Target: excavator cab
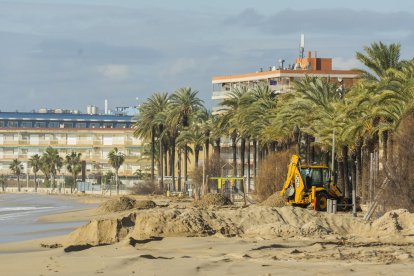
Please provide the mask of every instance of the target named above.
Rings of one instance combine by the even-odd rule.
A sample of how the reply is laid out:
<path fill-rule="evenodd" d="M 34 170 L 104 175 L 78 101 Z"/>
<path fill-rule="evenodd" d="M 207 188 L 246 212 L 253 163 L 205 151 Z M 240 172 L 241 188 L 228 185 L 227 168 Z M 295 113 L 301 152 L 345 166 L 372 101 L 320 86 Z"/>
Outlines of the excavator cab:
<path fill-rule="evenodd" d="M 307 166 L 305 165 L 300 168 L 300 173 L 302 177 L 305 181 L 305 186 L 307 190 L 311 190 L 312 186 L 321 187 L 322 187 L 328 190 L 331 180 L 331 174 L 329 168 L 320 166 Z"/>

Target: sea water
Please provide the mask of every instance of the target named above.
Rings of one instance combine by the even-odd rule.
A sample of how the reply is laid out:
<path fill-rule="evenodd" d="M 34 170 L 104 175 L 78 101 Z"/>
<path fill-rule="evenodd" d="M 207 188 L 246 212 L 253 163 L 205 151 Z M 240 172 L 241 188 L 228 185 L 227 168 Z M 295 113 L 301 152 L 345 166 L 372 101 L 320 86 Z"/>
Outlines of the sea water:
<path fill-rule="evenodd" d="M 34 239 L 51 236 L 62 235 L 67 234 L 77 227 L 85 223 L 85 221 L 51 223 L 39 221 L 39 218 L 45 215 L 53 214 L 91 207 L 92 205 L 82 204 L 74 200 L 61 197 L 32 194 L 0 194 L 0 243 L 10 242 Z"/>

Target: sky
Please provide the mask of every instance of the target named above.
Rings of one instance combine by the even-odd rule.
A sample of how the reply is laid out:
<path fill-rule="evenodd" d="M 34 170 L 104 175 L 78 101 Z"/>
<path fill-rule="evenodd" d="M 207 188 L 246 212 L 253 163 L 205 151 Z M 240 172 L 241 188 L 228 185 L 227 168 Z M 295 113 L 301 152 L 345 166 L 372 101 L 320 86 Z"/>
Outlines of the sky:
<path fill-rule="evenodd" d="M 372 42 L 402 43 L 402 58 L 412 58 L 414 50 L 414 1 L 364 1 L 358 0 L 338 1 L 316 0 L 312 1 L 240 0 L 214 0 L 204 1 L 178 0 L 172 1 L 148 0 L 0 0 L 0 77 L 0 111 L 29 111 L 45 108 L 77 109 L 85 113 L 87 105 L 96 105 L 102 110 L 106 98 L 110 108 L 139 105 L 155 92 L 172 92 L 181 87 L 190 87 L 199 92 L 207 107 L 211 107 L 212 76 L 255 72 L 259 69 L 277 65 L 279 59 L 285 59 L 288 64 L 293 63 L 299 52 L 300 33 L 305 33 L 305 50 L 317 51 L 319 57 L 332 57 L 334 69 L 350 69 L 363 66 L 355 60 L 355 51 L 361 51 Z"/>

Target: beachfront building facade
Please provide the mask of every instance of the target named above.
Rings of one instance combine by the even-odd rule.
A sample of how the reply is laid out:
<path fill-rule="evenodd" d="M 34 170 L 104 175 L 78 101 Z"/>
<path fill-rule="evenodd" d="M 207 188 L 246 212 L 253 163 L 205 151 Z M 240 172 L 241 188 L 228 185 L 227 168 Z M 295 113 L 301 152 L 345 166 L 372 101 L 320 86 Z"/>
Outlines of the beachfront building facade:
<path fill-rule="evenodd" d="M 358 72 L 351 70 L 337 70 L 332 68 L 332 58 L 318 58 L 316 52 L 312 55 L 309 51 L 306 58 L 300 58 L 296 59 L 294 64 L 285 66 L 283 59 L 278 66 L 273 66 L 266 70 L 260 69 L 256 72 L 252 73 L 234 75 L 216 76 L 212 77 L 212 84 L 213 88 L 212 99 L 216 101 L 216 105 L 224 99 L 228 98 L 228 94 L 234 89 L 238 87 L 247 87 L 252 88 L 259 84 L 267 84 L 273 93 L 278 94 L 289 93 L 292 89 L 292 82 L 306 76 L 314 76 L 328 79 L 333 82 L 337 82 L 345 88 L 353 85 L 358 79 Z"/>
<path fill-rule="evenodd" d="M 28 165 L 28 160 L 35 154 L 41 155 L 48 146 L 58 149 L 59 155 L 63 158 L 72 152 L 78 152 L 82 154 L 81 159 L 86 161 L 86 178 L 95 179 L 97 175 L 103 175 L 108 171 L 113 170 L 108 161 L 108 153 L 116 146 L 125 156 L 125 161 L 119 171 L 120 176 L 125 178 L 133 175 L 137 169 L 147 170 L 147 164 L 141 160 L 143 142 L 133 136 L 133 116 L 118 115 L 80 114 L 47 112 L 43 113 L 37 112 L 0 112 L 0 174 L 11 175 L 9 166 L 13 159 L 17 159 L 22 162 L 24 169 L 23 173 L 31 174 L 31 169 Z M 68 174 L 63 166 L 60 175 Z"/>

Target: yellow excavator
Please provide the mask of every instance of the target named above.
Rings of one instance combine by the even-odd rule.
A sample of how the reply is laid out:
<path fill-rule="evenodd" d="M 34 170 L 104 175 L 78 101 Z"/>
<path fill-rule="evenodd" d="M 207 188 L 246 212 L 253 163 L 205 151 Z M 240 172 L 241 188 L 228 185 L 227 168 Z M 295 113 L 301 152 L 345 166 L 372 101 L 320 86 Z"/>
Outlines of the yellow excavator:
<path fill-rule="evenodd" d="M 293 155 L 289 165 L 287 178 L 281 191 L 280 190 L 280 195 L 286 199 L 286 205 L 305 207 L 312 205 L 317 211 L 326 211 L 327 207 L 327 199 L 335 199 L 339 201 L 342 199 L 342 193 L 339 189 L 336 184 L 332 183 L 331 178 L 331 172 L 327 166 L 319 165 L 309 165 L 301 164 L 301 158 L 297 155 Z"/>

